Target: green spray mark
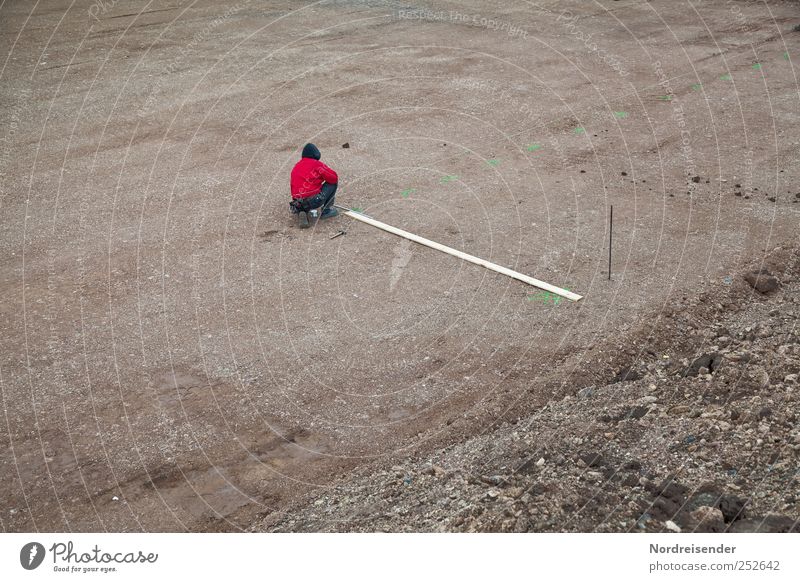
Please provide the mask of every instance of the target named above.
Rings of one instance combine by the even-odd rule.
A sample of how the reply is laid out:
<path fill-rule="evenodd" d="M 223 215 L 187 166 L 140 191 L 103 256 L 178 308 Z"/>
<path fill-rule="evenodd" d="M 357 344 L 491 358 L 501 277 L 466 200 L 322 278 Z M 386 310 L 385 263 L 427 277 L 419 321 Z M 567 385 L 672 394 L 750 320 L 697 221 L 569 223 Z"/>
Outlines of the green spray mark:
<path fill-rule="evenodd" d="M 542 149 L 543 145 L 536 143 L 532 144 L 531 144 L 526 147 L 527 151 L 531 152 L 537 150 Z"/>
<path fill-rule="evenodd" d="M 762 68 L 762 64 L 760 63 L 756 63 L 752 65 L 752 69 L 755 70 L 761 70 Z"/>
<path fill-rule="evenodd" d="M 789 52 L 785 52 L 783 53 L 783 57 L 785 60 L 789 60 L 790 56 L 789 57 Z"/>
<path fill-rule="evenodd" d="M 449 175 L 442 177 L 441 182 L 442 184 L 454 181 L 458 179 L 458 175 Z"/>
<path fill-rule="evenodd" d="M 615 111 L 614 114 L 616 118 L 621 119 L 625 118 L 628 116 L 627 112 L 623 111 Z"/>
<path fill-rule="evenodd" d="M 724 74 L 719 77 L 720 80 L 727 81 L 731 80 L 732 78 L 730 74 Z"/>
<path fill-rule="evenodd" d="M 415 189 L 411 188 L 409 189 L 404 190 L 401 192 L 401 196 L 404 198 L 408 198 L 411 193 L 415 192 Z"/>
<path fill-rule="evenodd" d="M 358 213 L 365 214 L 364 208 L 360 207 L 355 207 L 351 209 L 354 212 Z"/>
<path fill-rule="evenodd" d="M 496 159 L 488 159 L 486 163 L 491 166 L 494 167 L 498 166 L 500 164 L 500 160 Z"/>
<path fill-rule="evenodd" d="M 696 83 L 691 85 L 691 89 L 695 91 L 698 91 L 702 89 L 702 84 L 700 83 Z"/>
<path fill-rule="evenodd" d="M 671 101 L 672 99 L 672 95 L 661 95 L 657 97 L 658 100 L 667 101 Z"/>
<path fill-rule="evenodd" d="M 586 131 L 584 127 L 578 126 L 573 130 L 575 134 L 580 135 L 584 134 Z"/>
<path fill-rule="evenodd" d="M 548 291 L 542 291 L 533 295 L 526 296 L 528 301 L 536 301 L 544 303 L 550 303 L 556 305 L 558 305 L 563 298 L 563 297 Z M 568 292 L 571 289 L 565 288 Z"/>

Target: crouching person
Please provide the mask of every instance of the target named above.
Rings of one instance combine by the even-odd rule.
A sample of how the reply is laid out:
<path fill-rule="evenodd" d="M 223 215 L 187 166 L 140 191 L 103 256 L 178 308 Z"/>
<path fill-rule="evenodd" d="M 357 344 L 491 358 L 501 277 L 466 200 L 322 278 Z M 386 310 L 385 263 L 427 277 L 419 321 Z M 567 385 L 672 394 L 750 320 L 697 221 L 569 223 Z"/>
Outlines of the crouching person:
<path fill-rule="evenodd" d="M 321 155 L 320 151 L 313 143 L 307 143 L 303 149 L 301 159 L 291 171 L 290 182 L 292 200 L 290 204 L 291 213 L 298 214 L 300 228 L 309 228 L 309 212 L 322 208 L 320 218 L 324 219 L 336 216 L 339 212 L 333 207 L 338 183 L 338 177 L 335 171 L 320 161 Z"/>

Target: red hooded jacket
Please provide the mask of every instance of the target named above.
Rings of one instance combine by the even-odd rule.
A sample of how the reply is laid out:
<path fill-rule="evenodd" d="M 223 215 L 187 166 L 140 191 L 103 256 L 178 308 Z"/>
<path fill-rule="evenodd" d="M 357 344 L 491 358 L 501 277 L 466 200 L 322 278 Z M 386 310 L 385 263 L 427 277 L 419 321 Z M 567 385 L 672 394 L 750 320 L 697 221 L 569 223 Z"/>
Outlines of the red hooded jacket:
<path fill-rule="evenodd" d="M 291 194 L 293 199 L 310 197 L 320 193 L 323 183 L 338 184 L 338 176 L 336 172 L 319 160 L 321 152 L 312 144 L 307 144 L 303 151 L 303 157 L 294 167 L 291 172 L 290 181 Z"/>

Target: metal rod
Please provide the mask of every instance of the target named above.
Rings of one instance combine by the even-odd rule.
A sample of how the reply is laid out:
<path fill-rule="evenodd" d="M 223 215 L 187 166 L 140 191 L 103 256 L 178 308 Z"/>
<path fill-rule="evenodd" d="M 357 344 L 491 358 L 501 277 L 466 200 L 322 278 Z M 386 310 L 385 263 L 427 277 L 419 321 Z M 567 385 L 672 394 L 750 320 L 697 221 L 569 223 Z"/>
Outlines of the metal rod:
<path fill-rule="evenodd" d="M 612 252 L 613 230 L 613 204 L 610 208 L 609 229 L 609 234 L 608 267 L 608 280 L 611 280 L 612 258 Z"/>

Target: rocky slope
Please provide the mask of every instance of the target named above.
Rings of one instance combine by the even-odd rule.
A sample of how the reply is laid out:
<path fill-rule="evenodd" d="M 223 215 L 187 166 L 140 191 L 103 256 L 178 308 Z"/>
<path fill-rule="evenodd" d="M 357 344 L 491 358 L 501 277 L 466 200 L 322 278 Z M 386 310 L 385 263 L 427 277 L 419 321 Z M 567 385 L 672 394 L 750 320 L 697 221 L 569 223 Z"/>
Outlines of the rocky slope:
<path fill-rule="evenodd" d="M 641 349 L 635 357 L 620 353 L 618 372 L 603 385 L 575 386 L 572 394 L 551 403 L 531 416 L 421 458 L 396 460 L 355 472 L 323 492 L 308 498 L 285 515 L 268 517 L 252 529 L 278 531 L 682 531 L 697 532 L 800 531 L 800 429 L 797 424 L 800 413 L 800 295 L 800 250 L 777 248 L 762 262 L 714 285 L 696 298 L 680 297 L 630 338 Z"/>

